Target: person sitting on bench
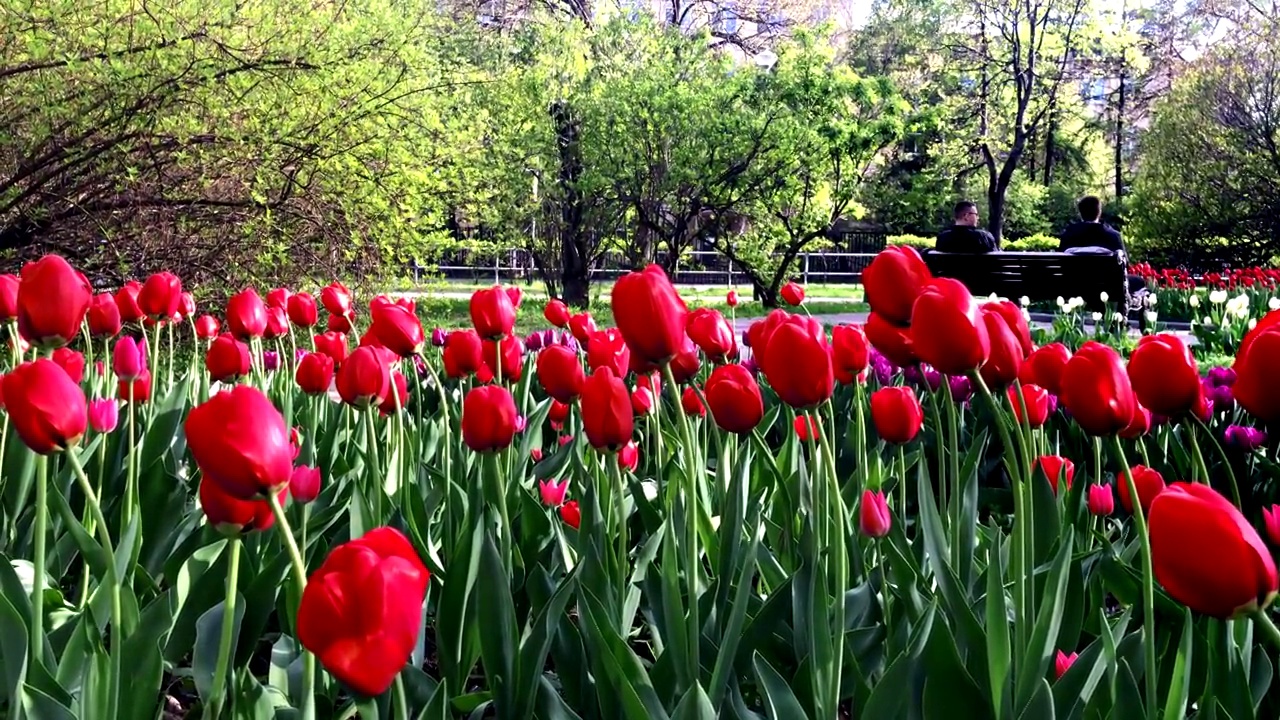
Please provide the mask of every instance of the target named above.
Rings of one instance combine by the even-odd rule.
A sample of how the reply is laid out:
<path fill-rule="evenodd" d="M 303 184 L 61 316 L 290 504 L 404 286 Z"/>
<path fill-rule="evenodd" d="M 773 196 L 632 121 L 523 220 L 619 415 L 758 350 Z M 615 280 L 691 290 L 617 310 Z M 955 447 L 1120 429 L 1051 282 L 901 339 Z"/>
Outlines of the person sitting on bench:
<path fill-rule="evenodd" d="M 1085 196 L 1076 203 L 1081 221 L 1073 223 L 1064 230 L 1060 237 L 1059 251 L 1074 254 L 1123 254 L 1127 265 L 1127 252 L 1121 234 L 1101 220 L 1103 203 L 1097 196 Z M 1145 280 L 1139 276 L 1128 275 L 1129 290 L 1132 295 L 1146 288 Z"/>
<path fill-rule="evenodd" d="M 990 232 L 978 227 L 979 215 L 975 203 L 963 200 L 955 205 L 953 214 L 954 224 L 939 234 L 935 247 L 938 252 L 981 254 L 1000 251 L 999 244 Z"/>

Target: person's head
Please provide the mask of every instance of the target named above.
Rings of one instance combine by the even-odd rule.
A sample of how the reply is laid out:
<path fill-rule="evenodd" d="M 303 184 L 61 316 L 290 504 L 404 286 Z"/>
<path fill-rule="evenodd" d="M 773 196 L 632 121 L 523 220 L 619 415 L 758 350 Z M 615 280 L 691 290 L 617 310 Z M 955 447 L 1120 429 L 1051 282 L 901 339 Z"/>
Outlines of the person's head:
<path fill-rule="evenodd" d="M 954 224 L 960 226 L 977 226 L 979 219 L 977 207 L 973 202 L 967 201 L 961 201 L 954 206 L 953 215 Z"/>
<path fill-rule="evenodd" d="M 1082 220 L 1086 222 L 1097 222 L 1101 218 L 1102 206 L 1101 200 L 1095 196 L 1086 196 L 1077 201 L 1077 206 L 1079 214 Z"/>

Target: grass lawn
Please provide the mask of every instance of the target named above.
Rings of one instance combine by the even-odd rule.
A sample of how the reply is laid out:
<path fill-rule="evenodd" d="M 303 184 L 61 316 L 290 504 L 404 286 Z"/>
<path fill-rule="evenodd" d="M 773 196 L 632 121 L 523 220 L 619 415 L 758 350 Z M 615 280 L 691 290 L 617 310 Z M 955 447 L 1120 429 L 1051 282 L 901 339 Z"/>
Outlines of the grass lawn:
<path fill-rule="evenodd" d="M 394 292 L 420 294 L 444 293 L 451 294 L 468 294 L 476 290 L 491 287 L 492 283 L 461 281 L 437 280 L 418 284 L 410 282 L 398 282 L 391 285 Z M 729 289 L 735 289 L 744 303 L 750 299 L 752 290 L 750 284 L 739 283 L 732 287 L 725 285 L 678 285 L 680 292 L 688 301 L 699 300 L 710 302 L 722 300 Z M 815 299 L 860 302 L 864 299 L 861 284 L 812 284 L 805 286 L 807 296 Z M 547 296 L 544 285 L 540 282 L 509 283 L 520 287 L 528 298 L 544 302 Z M 614 281 L 602 281 L 592 284 L 593 306 L 598 299 L 606 302 Z"/>

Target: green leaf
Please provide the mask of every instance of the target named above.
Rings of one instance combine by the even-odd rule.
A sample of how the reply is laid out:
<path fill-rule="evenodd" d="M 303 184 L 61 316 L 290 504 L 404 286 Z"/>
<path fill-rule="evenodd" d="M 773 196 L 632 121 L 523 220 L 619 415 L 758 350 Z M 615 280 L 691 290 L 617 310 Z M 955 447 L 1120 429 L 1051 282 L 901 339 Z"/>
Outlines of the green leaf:
<path fill-rule="evenodd" d="M 807 720 L 808 717 L 789 685 L 758 651 L 753 657 L 753 666 L 765 703 L 765 709 L 770 720 Z"/>
<path fill-rule="evenodd" d="M 1169 689 L 1168 689 L 1164 713 L 1165 720 L 1180 720 L 1185 717 L 1191 677 L 1192 659 L 1192 646 L 1194 635 L 1194 625 L 1189 607 L 1184 612 L 1182 635 L 1175 661 Z"/>
<path fill-rule="evenodd" d="M 580 595 L 583 609 L 584 623 L 592 642 L 603 656 L 602 664 L 620 700 L 624 715 L 631 720 L 666 720 L 668 716 L 638 658 L 632 650 L 617 634 L 608 620 L 608 614 L 603 605 L 590 589 L 584 587 Z"/>
<path fill-rule="evenodd" d="M 955 642 L 946 623 L 935 623 L 926 649 L 923 672 L 925 676 L 923 695 L 923 716 L 983 720 L 992 716 L 990 705 L 965 667 L 959 655 Z"/>
<path fill-rule="evenodd" d="M 222 695 L 227 688 L 213 688 L 214 677 L 226 612 L 226 601 L 218 603 L 201 615 L 196 624 L 196 634 L 192 657 L 191 670 L 196 689 L 201 699 L 207 704 L 217 695 Z M 232 643 L 228 657 L 228 664 L 235 659 L 235 644 L 245 612 L 246 602 L 244 596 L 237 592 L 235 599 L 234 612 L 231 620 Z M 228 671 L 227 680 L 231 677 Z"/>
<path fill-rule="evenodd" d="M 985 620 L 986 624 L 988 688 L 991 705 L 1001 714 L 1009 698 L 1004 697 L 1007 687 L 1006 680 L 1011 659 L 1009 628 L 1009 610 L 1004 587 L 1004 568 L 1000 543 L 1001 533 L 994 527 L 988 535 L 987 589 L 985 603 Z"/>
<path fill-rule="evenodd" d="M 717 716 L 710 700 L 699 683 L 696 683 L 688 689 L 672 715 L 672 720 L 716 720 Z"/>
<path fill-rule="evenodd" d="M 564 578 L 551 596 L 538 612 L 521 642 L 517 673 L 515 706 L 523 713 L 517 717 L 527 717 L 539 688 L 539 681 L 544 679 L 543 670 L 556 630 L 564 615 L 566 606 L 573 596 L 577 583 L 577 569 Z"/>
<path fill-rule="evenodd" d="M 1020 668 L 1020 674 L 1016 681 L 1015 708 L 1024 711 L 1033 698 L 1033 693 L 1039 693 L 1035 683 L 1044 678 L 1055 654 L 1058 633 L 1062 618 L 1061 604 L 1064 600 L 1073 543 L 1072 530 L 1068 527 L 1063 530 L 1058 553 L 1052 563 L 1035 623 Z"/>
<path fill-rule="evenodd" d="M 509 580 L 491 533 L 486 531 L 483 536 L 476 596 L 480 643 L 487 685 L 494 694 L 496 707 L 500 716 L 514 716 L 517 675 L 516 667 L 517 639 L 516 621 Z"/>
<path fill-rule="evenodd" d="M 1019 720 L 1055 720 L 1055 710 L 1052 693 L 1047 680 L 1042 677 L 1036 683 L 1034 693 L 1030 700 L 1019 716 Z"/>

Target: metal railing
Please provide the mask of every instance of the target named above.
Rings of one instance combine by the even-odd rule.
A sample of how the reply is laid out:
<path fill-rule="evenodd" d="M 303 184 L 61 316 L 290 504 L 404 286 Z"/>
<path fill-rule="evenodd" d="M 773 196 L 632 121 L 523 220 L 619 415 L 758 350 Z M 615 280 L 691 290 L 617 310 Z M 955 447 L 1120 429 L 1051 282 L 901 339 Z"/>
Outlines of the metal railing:
<path fill-rule="evenodd" d="M 456 253 L 442 259 L 441 263 L 433 267 L 414 264 L 410 266 L 415 282 L 420 282 L 425 275 L 436 274 L 450 280 L 482 282 L 532 282 L 540 279 L 536 264 L 528 250 L 513 249 L 491 255 Z M 805 284 L 814 283 L 835 284 L 860 282 L 863 271 L 877 254 L 877 250 L 860 252 L 819 252 L 798 254 L 793 261 L 789 277 Z M 710 251 L 694 251 L 683 254 L 672 275 L 673 282 L 683 284 L 712 285 L 733 285 L 746 281 L 746 276 L 721 253 Z M 592 269 L 592 280 L 614 279 L 632 270 L 630 263 L 621 253 L 607 253 L 599 256 Z"/>

